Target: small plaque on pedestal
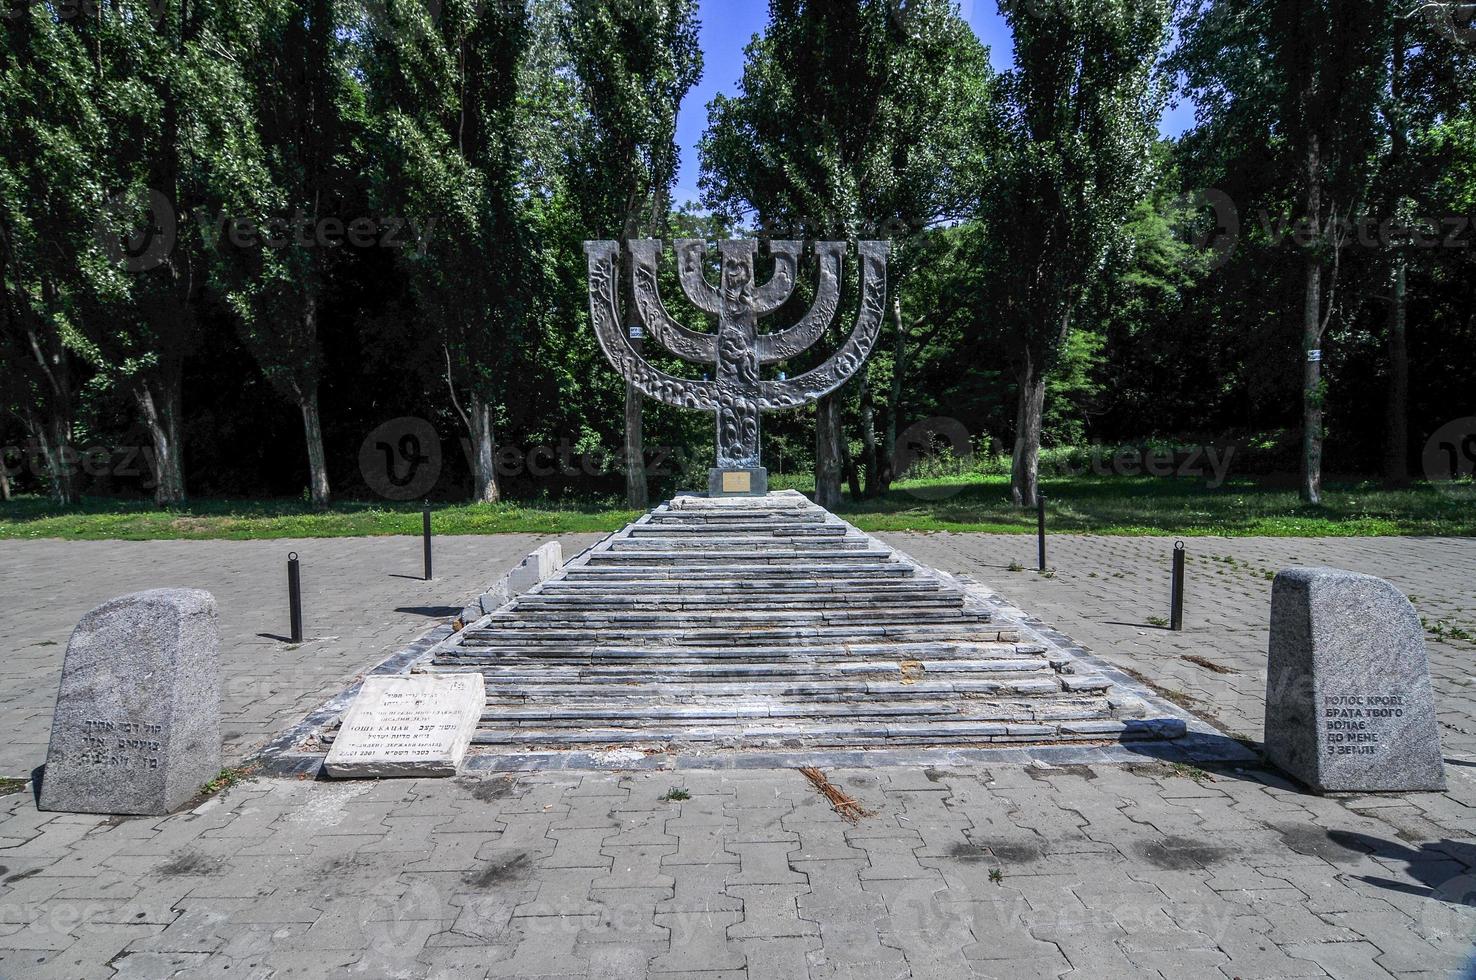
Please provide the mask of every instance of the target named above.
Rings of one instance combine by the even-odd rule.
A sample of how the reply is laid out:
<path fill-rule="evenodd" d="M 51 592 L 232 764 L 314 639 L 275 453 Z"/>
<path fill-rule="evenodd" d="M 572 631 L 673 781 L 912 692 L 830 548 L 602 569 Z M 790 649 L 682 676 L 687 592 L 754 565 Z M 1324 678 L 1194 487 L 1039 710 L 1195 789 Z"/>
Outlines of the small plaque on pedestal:
<path fill-rule="evenodd" d="M 767 493 L 767 470 L 761 467 L 736 469 L 730 468 L 715 468 L 710 471 L 709 482 L 709 497 L 740 497 L 762 496 Z"/>

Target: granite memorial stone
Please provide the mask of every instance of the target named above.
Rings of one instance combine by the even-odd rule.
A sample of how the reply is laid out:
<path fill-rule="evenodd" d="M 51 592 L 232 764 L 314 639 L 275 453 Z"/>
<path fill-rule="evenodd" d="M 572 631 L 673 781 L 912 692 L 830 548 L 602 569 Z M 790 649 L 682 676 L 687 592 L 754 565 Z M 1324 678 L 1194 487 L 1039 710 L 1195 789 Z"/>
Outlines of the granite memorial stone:
<path fill-rule="evenodd" d="M 1265 722 L 1268 760 L 1318 792 L 1438 791 L 1446 788 L 1422 625 L 1410 601 L 1392 584 L 1371 576 L 1329 568 L 1291 568 L 1280 573 L 1274 580 Z"/>
<path fill-rule="evenodd" d="M 837 314 L 846 242 L 817 242 L 814 249 L 820 272 L 813 306 L 796 324 L 776 332 L 759 333 L 758 320 L 784 306 L 796 287 L 804 242 L 771 240 L 767 245 L 776 270 L 768 284 L 758 284 L 755 269 L 757 241 L 722 241 L 719 284 L 711 285 L 703 270 L 705 243 L 699 240 L 676 241 L 677 269 L 683 292 L 702 312 L 719 318 L 716 333 L 691 330 L 669 315 L 658 292 L 657 266 L 662 249 L 660 240 L 630 240 L 626 244 L 633 273 L 634 309 L 642 335 L 653 337 L 679 359 L 708 366 L 712 376 L 699 380 L 680 377 L 654 367 L 632 343 L 620 312 L 621 244 L 615 241 L 586 241 L 592 322 L 602 350 L 622 377 L 642 394 L 675 407 L 710 411 L 716 415 L 716 466 L 709 473 L 709 497 L 766 495 L 768 471 L 760 464 L 760 413 L 798 408 L 839 388 L 862 366 L 876 343 L 883 315 L 889 243 L 880 241 L 859 242 L 862 287 L 859 315 L 851 335 L 827 361 L 793 378 L 762 379 L 760 367 L 777 365 L 803 353 L 819 339 Z"/>
<path fill-rule="evenodd" d="M 39 802 L 40 809 L 90 813 L 160 815 L 172 812 L 199 792 L 221 770 L 219 634 L 217 605 L 210 592 L 168 588 L 115 598 L 84 615 L 73 633 L 65 655 Z"/>
<path fill-rule="evenodd" d="M 456 774 L 486 704 L 484 681 L 480 673 L 367 676 L 349 708 L 323 765 L 328 775 L 341 778 L 369 778 L 447 776 Z"/>

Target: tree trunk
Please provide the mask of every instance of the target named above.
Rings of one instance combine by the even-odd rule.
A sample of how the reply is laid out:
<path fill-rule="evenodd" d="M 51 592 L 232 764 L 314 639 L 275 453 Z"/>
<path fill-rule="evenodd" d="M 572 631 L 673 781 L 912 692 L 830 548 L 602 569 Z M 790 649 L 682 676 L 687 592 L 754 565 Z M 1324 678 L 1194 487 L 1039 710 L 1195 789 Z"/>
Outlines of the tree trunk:
<path fill-rule="evenodd" d="M 180 395 L 177 382 L 162 381 L 158 392 L 143 378 L 135 381 L 134 392 L 144 423 L 150 434 L 154 449 L 155 491 L 156 505 L 163 506 L 185 502 L 186 498 L 180 429 Z"/>
<path fill-rule="evenodd" d="M 1407 259 L 1401 243 L 1392 243 L 1391 263 L 1392 267 L 1391 298 L 1388 341 L 1389 375 L 1384 470 L 1386 483 L 1394 487 L 1403 487 L 1409 482 L 1408 447 Z M 1407 130 L 1404 111 L 1405 21 L 1403 17 L 1394 17 L 1392 40 L 1392 67 L 1390 81 L 1390 121 L 1391 139 L 1389 170 L 1399 188 L 1405 177 L 1405 152 L 1407 144 Z M 1398 216 L 1402 196 L 1396 188 L 1390 195 L 1387 215 L 1392 219 Z"/>
<path fill-rule="evenodd" d="M 856 461 L 851 454 L 848 440 L 842 438 L 840 445 L 842 469 L 853 502 L 861 500 L 863 495 Z"/>
<path fill-rule="evenodd" d="M 1321 477 L 1323 446 L 1323 425 L 1320 334 L 1322 265 L 1320 258 L 1312 257 L 1306 261 L 1302 348 L 1304 353 L 1303 390 L 1303 432 L 1301 497 L 1306 503 L 1321 504 Z"/>
<path fill-rule="evenodd" d="M 35 431 L 46 434 L 42 441 L 48 468 L 51 494 L 58 504 L 65 506 L 77 503 L 76 461 L 72 445 L 72 416 L 73 398 L 69 357 L 59 332 L 31 325 L 26 328 L 26 336 L 35 364 L 43 394 L 38 407 L 42 417 Z M 48 304 L 56 303 L 55 291 L 49 282 L 43 282 L 41 288 Z"/>
<path fill-rule="evenodd" d="M 1036 371 L 1032 357 L 1027 350 L 1024 355 L 1023 366 L 1017 373 L 1018 396 L 1011 481 L 1012 500 L 1017 507 L 1035 507 L 1038 501 L 1039 485 L 1039 454 L 1041 445 L 1042 421 L 1045 392 L 1045 379 Z"/>
<path fill-rule="evenodd" d="M 469 433 L 471 440 L 471 456 L 474 484 L 473 503 L 496 503 L 501 499 L 495 466 L 495 442 L 492 418 L 492 405 L 473 391 L 469 398 L 468 413 Z"/>
<path fill-rule="evenodd" d="M 11 498 L 11 489 L 7 469 L 7 465 L 2 457 L 0 460 L 0 501 L 6 502 L 10 502 Z"/>
<path fill-rule="evenodd" d="M 891 312 L 895 334 L 894 360 L 891 385 L 888 399 L 879 484 L 879 489 L 882 494 L 889 492 L 892 483 L 896 476 L 895 469 L 897 429 L 906 368 L 906 332 L 903 325 L 900 293 L 894 293 Z"/>
<path fill-rule="evenodd" d="M 625 436 L 624 457 L 627 491 L 627 505 L 630 509 L 643 510 L 648 508 L 648 481 L 644 462 L 642 405 L 643 399 L 641 393 L 632 385 L 627 384 L 625 402 Z"/>
<path fill-rule="evenodd" d="M 52 495 L 56 502 L 64 506 L 72 505 L 78 502 L 76 457 L 72 444 L 72 427 L 69 413 L 63 405 L 52 405 L 45 421 L 49 429 L 50 448 L 47 454 L 49 468 L 51 472 Z"/>
<path fill-rule="evenodd" d="M 1321 329 L 1322 257 L 1317 250 L 1319 242 L 1315 242 L 1305 261 L 1304 301 L 1302 331 L 1303 369 L 1302 401 L 1303 405 L 1303 436 L 1301 478 L 1301 497 L 1307 503 L 1320 504 L 1323 445 L 1321 371 Z M 1306 217 L 1314 236 L 1322 236 L 1321 208 L 1320 141 L 1315 136 L 1309 139 L 1306 161 L 1307 197 Z"/>
<path fill-rule="evenodd" d="M 1388 393 L 1386 446 L 1385 451 L 1385 478 L 1390 485 L 1397 487 L 1408 484 L 1408 404 L 1407 295 L 1407 271 L 1406 258 L 1402 252 L 1395 252 L 1389 331 L 1389 361 L 1390 373 Z"/>
<path fill-rule="evenodd" d="M 71 472 L 65 455 L 67 443 L 58 442 L 56 429 L 51 419 L 38 420 L 31 411 L 26 410 L 23 419 L 28 433 L 39 448 L 47 476 L 48 489 L 54 501 L 65 506 L 75 502 L 67 496 L 65 488 L 70 485 Z"/>
<path fill-rule="evenodd" d="M 820 506 L 829 510 L 837 508 L 840 502 L 841 466 L 842 455 L 840 418 L 841 408 L 839 393 L 835 392 L 820 398 L 816 404 L 815 502 Z"/>
<path fill-rule="evenodd" d="M 863 450 L 862 461 L 865 479 L 864 490 L 860 495 L 868 499 L 879 496 L 879 470 L 878 449 L 875 428 L 875 414 L 874 401 L 867 368 L 863 364 L 860 381 L 860 407 L 859 412 Z M 853 496 L 857 494 L 855 480 L 852 480 Z"/>
<path fill-rule="evenodd" d="M 626 384 L 624 418 L 625 439 L 624 446 L 624 466 L 626 479 L 627 507 L 636 510 L 646 510 L 649 505 L 649 490 L 644 458 L 643 435 L 643 395 L 632 385 Z M 633 191 L 627 201 L 626 216 L 623 231 L 626 240 L 639 237 L 639 200 L 644 200 L 644 194 Z M 634 258 L 627 253 L 624 265 L 628 295 L 634 298 Z M 656 227 L 661 194 L 652 194 L 651 227 Z M 631 344 L 638 355 L 643 353 L 643 339 L 632 339 Z M 626 321 L 620 327 L 627 332 L 634 321 L 627 307 Z"/>
<path fill-rule="evenodd" d="M 324 508 L 329 504 L 330 494 L 325 451 L 322 437 L 317 386 L 313 386 L 304 389 L 299 398 L 299 406 L 303 420 L 310 475 L 310 492 L 313 507 Z"/>

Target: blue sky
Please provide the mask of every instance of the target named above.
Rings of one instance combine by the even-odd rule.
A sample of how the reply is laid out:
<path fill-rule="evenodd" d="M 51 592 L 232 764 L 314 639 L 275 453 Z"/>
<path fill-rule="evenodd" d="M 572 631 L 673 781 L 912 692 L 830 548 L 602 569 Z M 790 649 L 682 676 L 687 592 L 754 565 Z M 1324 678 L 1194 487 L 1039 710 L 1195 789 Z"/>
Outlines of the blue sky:
<path fill-rule="evenodd" d="M 762 31 L 767 21 L 767 0 L 700 0 L 701 33 L 700 38 L 705 60 L 704 77 L 684 101 L 678 117 L 677 142 L 681 150 L 681 162 L 673 198 L 678 203 L 698 199 L 697 185 L 698 169 L 697 145 L 706 126 L 706 105 L 717 93 L 736 94 L 743 67 L 743 49 L 753 35 Z M 961 0 L 961 11 L 978 36 L 989 48 L 993 66 L 999 72 L 1012 66 L 1010 35 L 995 0 Z M 1185 104 L 1169 110 L 1160 127 L 1165 134 L 1178 135 L 1193 124 L 1193 107 Z"/>

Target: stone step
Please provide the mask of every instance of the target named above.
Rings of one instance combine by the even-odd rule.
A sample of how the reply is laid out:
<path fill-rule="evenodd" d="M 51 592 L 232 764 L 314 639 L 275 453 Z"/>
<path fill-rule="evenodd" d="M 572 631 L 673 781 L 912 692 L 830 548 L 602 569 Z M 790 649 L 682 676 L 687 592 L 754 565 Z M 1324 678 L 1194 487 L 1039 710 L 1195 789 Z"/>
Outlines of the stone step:
<path fill-rule="evenodd" d="M 692 593 L 702 594 L 725 593 L 765 593 L 807 595 L 834 593 L 850 594 L 857 590 L 858 584 L 855 580 L 844 578 L 783 579 L 775 581 L 732 578 L 709 578 L 694 580 L 632 576 L 586 576 L 571 575 L 544 581 L 538 590 L 538 594 L 570 593 L 619 594 L 627 590 L 637 590 L 651 594 Z M 868 580 L 860 584 L 865 590 L 889 594 L 937 593 L 962 594 L 958 590 L 946 587 L 934 579 L 911 577 L 898 577 L 884 581 Z"/>
<path fill-rule="evenodd" d="M 794 538 L 730 539 L 720 541 L 698 538 L 688 541 L 665 538 L 643 538 L 614 542 L 600 553 L 609 556 L 644 555 L 655 554 L 674 560 L 704 559 L 715 553 L 725 553 L 730 557 L 742 556 L 746 560 L 771 560 L 776 556 L 791 560 L 803 560 L 810 557 L 833 559 L 839 554 L 848 556 L 858 554 L 883 555 L 867 541 L 841 538 L 829 538 L 812 542 Z"/>
<path fill-rule="evenodd" d="M 1061 683 L 1048 669 L 1036 674 L 997 674 L 988 678 L 969 677 L 952 680 L 838 680 L 827 677 L 811 681 L 776 681 L 748 679 L 687 683 L 664 681 L 632 681 L 619 687 L 620 702 L 627 706 L 700 703 L 713 705 L 761 697 L 789 705 L 844 703 L 851 706 L 847 711 L 865 713 L 899 703 L 986 697 L 1052 695 L 1063 693 Z M 488 696 L 489 706 L 543 703 L 574 704 L 589 702 L 608 703 L 613 693 L 607 680 L 564 683 L 533 677 L 517 683 L 499 674 L 495 694 Z"/>
<path fill-rule="evenodd" d="M 1046 658 L 1022 657 L 949 661 L 865 661 L 818 663 L 793 662 L 669 663 L 633 666 L 605 662 L 574 665 L 519 661 L 515 658 L 482 661 L 474 657 L 456 657 L 440 662 L 443 672 L 480 672 L 489 684 L 508 685 L 565 684 L 586 683 L 598 685 L 620 684 L 622 692 L 640 684 L 703 685 L 721 686 L 736 681 L 759 684 L 815 685 L 882 682 L 900 684 L 899 678 L 906 678 L 906 689 L 956 683 L 970 683 L 1000 674 L 1023 675 L 1053 669 Z M 1059 682 L 1072 675 L 1054 675 Z"/>
<path fill-rule="evenodd" d="M 595 726 L 617 728 L 656 722 L 679 722 L 691 725 L 759 719 L 782 719 L 800 721 L 843 719 L 856 723 L 869 719 L 958 721 L 962 720 L 1041 724 L 1114 718 L 1112 707 L 1105 698 L 1078 701 L 1015 701 L 981 697 L 912 703 L 866 699 L 832 703 L 774 698 L 747 697 L 685 703 L 633 703 L 625 701 L 588 701 L 572 705 L 517 706 L 490 700 L 480 722 L 484 730 L 537 725 L 549 727 Z"/>
<path fill-rule="evenodd" d="M 773 628 L 752 628 L 739 633 L 727 628 L 634 629 L 549 627 L 534 622 L 505 620 L 488 627 L 469 629 L 463 633 L 460 646 L 471 647 L 513 644 L 608 646 L 625 644 L 649 650 L 664 647 L 691 649 L 722 649 L 762 644 L 783 646 L 803 641 L 827 641 L 844 645 L 891 640 L 895 644 L 932 642 L 960 644 L 979 643 L 1018 643 L 1020 631 L 1010 626 L 993 627 L 983 623 L 962 627 L 952 623 L 902 626 L 810 625 Z"/>
<path fill-rule="evenodd" d="M 776 581 L 790 579 L 861 582 L 875 579 L 912 578 L 916 576 L 915 568 L 900 562 L 891 561 L 843 563 L 827 567 L 801 564 L 790 567 L 737 562 L 717 567 L 638 565 L 604 561 L 567 567 L 563 579 L 596 577 L 694 580 L 748 578 L 762 577 Z M 601 552 L 591 552 L 591 558 Z"/>
<path fill-rule="evenodd" d="M 696 567 L 720 565 L 725 567 L 736 564 L 765 566 L 777 563 L 841 566 L 849 564 L 877 563 L 891 557 L 892 551 L 873 547 L 845 548 L 832 546 L 810 550 L 802 550 L 790 548 L 761 552 L 756 549 L 718 548 L 694 549 L 677 554 L 659 549 L 603 549 L 589 553 L 589 562 L 606 564 L 615 560 L 623 564 L 660 563 Z"/>
<path fill-rule="evenodd" d="M 757 538 L 790 536 L 824 538 L 845 537 L 854 533 L 844 524 L 819 521 L 773 523 L 751 522 L 698 523 L 669 521 L 648 523 L 631 529 L 629 538 L 641 540 L 651 537 L 675 537 L 704 539 L 713 536 L 727 537 L 752 536 Z"/>
<path fill-rule="evenodd" d="M 1002 663 L 1022 660 L 1037 661 L 1044 649 L 1036 645 L 1007 642 L 958 642 L 902 641 L 891 643 L 820 643 L 810 642 L 768 645 L 681 646 L 617 641 L 602 637 L 583 644 L 534 636 L 511 636 L 494 640 L 471 639 L 440 654 L 449 663 L 469 658 L 495 662 L 514 656 L 581 656 L 613 659 L 634 658 L 653 661 L 662 656 L 686 657 L 714 655 L 728 661 L 790 659 L 797 664 L 826 663 L 877 662 L 895 665 L 902 662 L 971 663 Z"/>
<path fill-rule="evenodd" d="M 584 611 L 591 610 L 664 612 L 698 610 L 727 610 L 736 600 L 730 595 L 683 594 L 679 595 L 632 594 L 572 595 L 555 592 L 539 592 L 518 597 L 514 609 L 520 613 L 554 611 Z M 818 596 L 757 594 L 743 596 L 740 601 L 746 613 L 755 614 L 764 611 L 830 611 L 868 609 L 880 612 L 891 610 L 959 610 L 965 601 L 963 595 L 932 594 L 887 595 L 884 608 L 872 597 L 856 594 L 838 594 Z"/>
<path fill-rule="evenodd" d="M 1152 718 L 1148 719 L 1072 721 L 1056 723 L 1007 723 L 967 720 L 912 723 L 898 722 L 869 725 L 773 725 L 681 726 L 651 725 L 635 728 L 480 730 L 472 738 L 473 745 L 559 748 L 631 745 L 673 746 L 686 745 L 714 748 L 751 749 L 791 749 L 825 747 L 881 747 L 922 744 L 939 745 L 1057 741 L 1124 741 L 1177 738 L 1185 734 L 1184 722 L 1174 718 Z"/>
<path fill-rule="evenodd" d="M 968 625 L 987 626 L 989 616 L 955 609 L 892 607 L 885 609 L 762 610 L 755 612 L 726 611 L 705 613 L 673 611 L 624 611 L 614 608 L 581 613 L 567 610 L 540 610 L 537 616 L 518 617 L 515 610 L 494 612 L 489 626 L 510 626 L 535 629 L 598 627 L 620 624 L 627 627 L 642 626 L 653 629 L 690 629 L 709 628 L 759 629 L 781 625 L 805 626 L 811 624 L 903 627 L 936 624 L 945 624 L 961 630 Z"/>

